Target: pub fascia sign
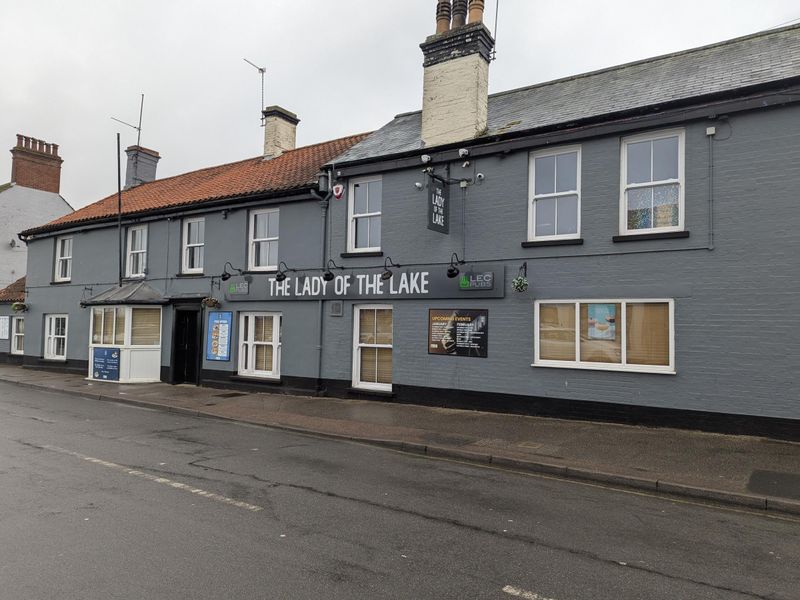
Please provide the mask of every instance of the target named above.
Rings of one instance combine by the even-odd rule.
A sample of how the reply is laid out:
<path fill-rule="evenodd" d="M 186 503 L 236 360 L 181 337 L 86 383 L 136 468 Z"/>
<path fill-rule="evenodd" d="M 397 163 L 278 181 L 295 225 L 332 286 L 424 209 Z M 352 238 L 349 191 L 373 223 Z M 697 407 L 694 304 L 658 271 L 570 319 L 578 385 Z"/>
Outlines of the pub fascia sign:
<path fill-rule="evenodd" d="M 502 281 L 503 266 L 496 266 L 491 271 L 482 266 L 480 271 L 464 274 L 456 278 L 447 278 L 445 268 L 413 269 L 395 270 L 392 278 L 385 280 L 381 278 L 381 270 L 355 270 L 342 273 L 336 273 L 333 280 L 325 281 L 321 274 L 288 276 L 280 282 L 273 277 L 255 277 L 248 287 L 228 284 L 226 291 L 226 299 L 240 301 L 281 300 L 415 299 L 458 298 L 468 293 L 470 297 L 489 297 L 498 298 L 504 296 L 504 286 L 494 286 L 495 277 Z"/>

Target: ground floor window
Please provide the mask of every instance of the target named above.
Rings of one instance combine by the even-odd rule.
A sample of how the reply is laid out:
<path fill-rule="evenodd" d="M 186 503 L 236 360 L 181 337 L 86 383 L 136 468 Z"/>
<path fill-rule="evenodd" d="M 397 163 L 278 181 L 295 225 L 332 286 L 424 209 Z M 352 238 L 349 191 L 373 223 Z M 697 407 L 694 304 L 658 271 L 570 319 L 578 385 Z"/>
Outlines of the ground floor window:
<path fill-rule="evenodd" d="M 535 302 L 535 366 L 546 366 L 674 373 L 674 300 L 649 300 L 588 300 L 572 301 L 548 300 Z"/>
<path fill-rule="evenodd" d="M 66 360 L 67 352 L 68 316 L 59 314 L 50 314 L 45 316 L 45 337 L 44 358 L 52 360 Z"/>
<path fill-rule="evenodd" d="M 96 307 L 92 309 L 91 346 L 106 346 L 123 347 L 127 346 L 148 347 L 160 347 L 161 338 L 161 309 L 146 307 Z"/>
<path fill-rule="evenodd" d="M 386 391 L 391 391 L 392 385 L 392 366 L 393 326 L 392 307 L 387 305 L 363 305 L 355 307 L 354 316 L 353 387 Z"/>
<path fill-rule="evenodd" d="M 15 354 L 20 355 L 24 353 L 24 323 L 25 321 L 23 317 L 12 317 L 11 342 L 10 350 L 11 354 Z"/>
<path fill-rule="evenodd" d="M 248 312 L 239 314 L 239 375 L 269 378 L 280 378 L 280 341 L 281 315 L 277 313 Z"/>

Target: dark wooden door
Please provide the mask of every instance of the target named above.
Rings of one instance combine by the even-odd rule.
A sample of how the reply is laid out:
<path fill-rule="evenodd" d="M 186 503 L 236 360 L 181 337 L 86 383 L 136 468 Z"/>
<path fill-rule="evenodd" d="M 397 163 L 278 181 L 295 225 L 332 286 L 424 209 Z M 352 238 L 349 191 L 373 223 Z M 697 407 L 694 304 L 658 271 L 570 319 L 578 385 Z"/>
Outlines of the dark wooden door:
<path fill-rule="evenodd" d="M 200 345 L 201 336 L 200 327 L 200 310 L 194 310 L 176 309 L 173 348 L 173 383 L 199 383 Z"/>

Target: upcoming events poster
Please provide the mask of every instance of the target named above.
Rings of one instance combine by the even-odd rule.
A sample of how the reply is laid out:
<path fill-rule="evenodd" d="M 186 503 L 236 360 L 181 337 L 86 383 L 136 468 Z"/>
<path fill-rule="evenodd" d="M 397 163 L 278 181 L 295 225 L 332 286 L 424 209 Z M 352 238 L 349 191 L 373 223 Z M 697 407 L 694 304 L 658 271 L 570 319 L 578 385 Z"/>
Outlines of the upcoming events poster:
<path fill-rule="evenodd" d="M 596 304 L 588 304 L 588 339 L 599 340 L 605 340 L 616 341 L 616 304 Z"/>
<path fill-rule="evenodd" d="M 488 310 L 482 309 L 429 309 L 429 328 L 428 353 L 458 356 L 486 358 L 488 354 Z"/>

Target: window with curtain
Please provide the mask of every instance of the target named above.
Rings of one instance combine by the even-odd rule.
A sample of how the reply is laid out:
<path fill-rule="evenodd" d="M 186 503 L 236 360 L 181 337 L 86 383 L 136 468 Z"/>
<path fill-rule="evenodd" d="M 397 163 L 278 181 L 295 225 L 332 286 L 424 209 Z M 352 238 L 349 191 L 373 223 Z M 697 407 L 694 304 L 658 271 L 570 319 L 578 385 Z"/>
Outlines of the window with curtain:
<path fill-rule="evenodd" d="M 256 271 L 276 270 L 279 262 L 278 252 L 279 246 L 279 209 L 274 209 L 254 211 L 250 213 L 249 254 L 249 269 Z"/>
<path fill-rule="evenodd" d="M 620 300 L 574 301 L 536 301 L 535 366 L 547 366 L 674 373 L 674 329 L 673 324 L 674 302 L 670 300 Z"/>
<path fill-rule="evenodd" d="M 24 329 L 25 319 L 22 317 L 12 317 L 11 336 L 11 349 L 10 347 L 11 354 L 15 354 L 20 355 L 24 353 Z"/>
<path fill-rule="evenodd" d="M 629 234 L 683 230 L 684 133 L 682 129 L 664 132 L 658 132 L 624 138 L 622 144 L 622 187 L 620 232 Z"/>
<path fill-rule="evenodd" d="M 183 257 L 182 272 L 187 274 L 196 273 L 202 273 L 204 268 L 204 248 L 205 226 L 205 219 L 201 217 L 184 220 L 183 229 Z"/>
<path fill-rule="evenodd" d="M 377 178 L 353 180 L 350 185 L 348 200 L 349 221 L 348 230 L 348 250 L 352 252 L 367 251 L 379 251 L 381 247 L 382 190 L 382 180 Z"/>
<path fill-rule="evenodd" d="M 567 239 L 579 237 L 580 209 L 580 147 L 573 147 L 532 153 L 530 163 L 531 199 L 529 207 L 529 240 L 550 239 Z"/>
<path fill-rule="evenodd" d="M 159 346 L 161 335 L 161 308 L 131 308 L 131 323 L 130 346 Z"/>
<path fill-rule="evenodd" d="M 355 307 L 354 334 L 354 387 L 361 387 L 380 390 L 391 390 L 392 378 L 393 314 L 391 306 L 377 305 L 365 305 Z"/>
<path fill-rule="evenodd" d="M 73 237 L 60 237 L 56 239 L 56 255 L 54 279 L 57 282 L 65 282 L 71 280 L 72 248 L 73 242 Z"/>
<path fill-rule="evenodd" d="M 251 312 L 239 314 L 239 375 L 269 378 L 278 378 L 280 374 L 280 337 L 281 315 L 276 313 L 268 313 Z"/>

